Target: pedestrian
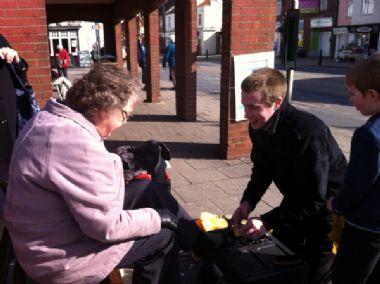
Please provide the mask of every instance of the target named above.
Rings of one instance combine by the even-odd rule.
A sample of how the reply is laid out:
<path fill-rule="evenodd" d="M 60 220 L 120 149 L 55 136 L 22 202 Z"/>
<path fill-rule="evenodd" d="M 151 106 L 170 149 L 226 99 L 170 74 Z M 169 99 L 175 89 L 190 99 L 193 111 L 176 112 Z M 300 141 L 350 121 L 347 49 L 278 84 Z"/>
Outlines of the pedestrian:
<path fill-rule="evenodd" d="M 91 58 L 93 62 L 94 63 L 95 63 L 99 60 L 100 54 L 99 47 L 98 43 L 94 43 L 92 47 L 92 49 L 90 53 L 91 54 Z"/>
<path fill-rule="evenodd" d="M 123 203 L 134 198 L 131 192 L 126 193 L 121 157 L 107 151 L 104 145 L 104 139 L 128 120 L 141 96 L 141 85 L 125 70 L 111 64 L 96 63 L 84 77 L 75 82 L 69 90 L 65 101 L 50 99 L 43 110 L 36 114 L 17 140 L 11 161 L 10 180 L 5 208 L 5 217 L 17 259 L 22 267 L 31 278 L 39 283 L 98 283 L 103 279 L 115 268 L 134 267 L 133 283 L 180 283 L 178 263 L 177 229 L 177 219 L 169 209 L 146 206 L 142 208 L 124 208 Z"/>
<path fill-rule="evenodd" d="M 168 63 L 169 67 L 169 79 L 173 82 L 174 90 L 176 86 L 176 62 L 175 49 L 176 51 L 175 36 L 170 34 L 169 39 L 169 43 L 167 47 L 165 49 L 163 59 L 163 65 L 164 69 L 166 67 L 166 63 Z"/>
<path fill-rule="evenodd" d="M 142 71 L 142 83 L 146 84 L 145 83 L 146 79 L 146 73 L 145 75 L 146 69 L 146 51 L 145 46 L 141 38 L 140 40 L 139 38 L 138 43 L 138 63 Z"/>
<path fill-rule="evenodd" d="M 58 52 L 57 52 L 56 56 L 58 63 L 58 69 L 60 76 L 63 76 L 68 79 L 68 74 L 67 70 L 70 65 L 70 59 L 68 51 L 61 45 L 58 45 L 57 48 Z"/>
<path fill-rule="evenodd" d="M 342 236 L 339 245 L 336 259 L 333 268 L 333 284 L 341 284 L 345 283 L 360 284 L 364 283 L 371 284 L 379 283 L 380 275 L 380 168 L 380 54 L 376 54 L 356 65 L 348 71 L 345 81 L 350 97 L 351 102 L 362 115 L 370 117 L 365 124 L 355 130 L 352 139 L 350 157 L 343 188 L 335 198 L 330 198 L 328 202 L 328 208 L 339 215 L 344 215 L 345 221 Z"/>
<path fill-rule="evenodd" d="M 277 70 L 269 68 L 263 68 L 255 71 L 243 80 L 241 85 L 242 95 L 242 103 L 244 107 L 245 115 L 249 122 L 249 134 L 252 144 L 251 158 L 253 165 L 251 177 L 243 194 L 240 205 L 235 211 L 232 217 L 232 225 L 237 233 L 253 239 L 259 238 L 273 230 L 273 235 L 297 254 L 304 259 L 308 265 L 309 283 L 326 283 L 331 276 L 331 267 L 334 257 L 332 250 L 332 242 L 326 237 L 331 229 L 331 214 L 325 206 L 326 200 L 336 192 L 341 187 L 347 164 L 345 157 L 327 126 L 322 121 L 312 114 L 300 110 L 289 104 L 286 98 L 286 92 L 287 86 L 285 77 Z M 272 182 L 276 185 L 278 189 L 283 195 L 283 199 L 280 205 L 259 217 L 248 218 Z M 246 224 L 242 224 L 242 220 L 248 220 Z"/>
<path fill-rule="evenodd" d="M 52 81 L 52 85 L 55 87 L 59 97 L 62 100 L 64 100 L 69 89 L 70 87 L 71 89 L 72 84 L 66 77 L 62 76 L 60 76 L 58 72 L 56 70 L 52 69 L 51 73 Z"/>

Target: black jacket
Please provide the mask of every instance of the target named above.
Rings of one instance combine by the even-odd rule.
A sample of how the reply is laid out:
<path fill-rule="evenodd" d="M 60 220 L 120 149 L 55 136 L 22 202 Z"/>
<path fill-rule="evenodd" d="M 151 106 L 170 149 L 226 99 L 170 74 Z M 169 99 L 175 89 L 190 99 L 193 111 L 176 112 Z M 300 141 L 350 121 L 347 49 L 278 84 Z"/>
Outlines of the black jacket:
<path fill-rule="evenodd" d="M 263 222 L 267 229 L 293 231 L 297 234 L 312 230 L 322 234 L 327 233 L 331 227 L 329 214 L 326 209 L 326 201 L 329 196 L 334 195 L 342 185 L 347 165 L 346 159 L 329 129 L 322 121 L 312 114 L 299 110 L 285 101 L 280 108 L 269 121 L 265 129 L 255 130 L 249 127 L 249 133 L 253 146 L 251 154 L 253 165 L 251 179 L 247 186 L 242 199 L 248 201 L 254 208 L 273 181 L 284 197 L 280 206 L 261 216 Z"/>
<path fill-rule="evenodd" d="M 17 135 L 17 110 L 16 103 L 15 86 L 6 62 L 0 59 L 0 185 L 8 180 L 8 174 L 9 164 L 14 142 Z M 20 64 L 15 64 L 16 70 L 22 77 L 26 77 L 26 70 L 27 63 L 23 60 L 21 60 Z M 0 48 L 5 47 L 10 47 L 10 45 L 4 37 L 0 33 Z"/>

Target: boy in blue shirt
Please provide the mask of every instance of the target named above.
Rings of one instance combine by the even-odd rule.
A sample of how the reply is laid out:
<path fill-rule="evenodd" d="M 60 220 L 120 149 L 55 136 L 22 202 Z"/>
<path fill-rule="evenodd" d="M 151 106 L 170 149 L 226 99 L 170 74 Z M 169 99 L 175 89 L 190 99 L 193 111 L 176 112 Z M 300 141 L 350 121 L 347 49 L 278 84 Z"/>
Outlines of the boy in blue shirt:
<path fill-rule="evenodd" d="M 176 76 L 175 72 L 176 61 L 175 52 L 176 46 L 175 41 L 175 37 L 174 35 L 170 35 L 169 39 L 169 43 L 164 52 L 163 61 L 163 65 L 164 69 L 166 67 L 166 63 L 168 63 L 170 71 L 169 75 L 169 79 L 173 82 L 174 88 L 175 90 L 176 84 Z"/>
<path fill-rule="evenodd" d="M 333 284 L 379 283 L 380 269 L 380 151 L 380 53 L 361 62 L 350 69 L 346 76 L 346 85 L 350 95 L 350 101 L 363 116 L 370 116 L 367 122 L 355 131 L 352 138 L 350 159 L 348 168 L 345 177 L 344 186 L 338 195 L 328 201 L 327 207 L 336 213 L 344 215 L 345 221 L 342 235 L 333 269 Z"/>

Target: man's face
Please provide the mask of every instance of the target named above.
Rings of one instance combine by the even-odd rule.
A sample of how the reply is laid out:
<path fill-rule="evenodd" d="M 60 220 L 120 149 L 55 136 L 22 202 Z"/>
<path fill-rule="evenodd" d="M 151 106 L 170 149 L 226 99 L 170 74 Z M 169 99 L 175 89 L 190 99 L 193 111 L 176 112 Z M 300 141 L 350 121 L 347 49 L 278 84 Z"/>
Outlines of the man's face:
<path fill-rule="evenodd" d="M 259 129 L 263 128 L 271 117 L 272 117 L 276 110 L 281 104 L 281 100 L 277 103 L 271 105 L 264 101 L 263 97 L 264 97 L 263 93 L 260 91 L 246 92 L 242 91 L 242 97 L 241 101 L 244 107 L 245 114 L 245 118 L 249 120 L 250 124 L 253 129 Z"/>

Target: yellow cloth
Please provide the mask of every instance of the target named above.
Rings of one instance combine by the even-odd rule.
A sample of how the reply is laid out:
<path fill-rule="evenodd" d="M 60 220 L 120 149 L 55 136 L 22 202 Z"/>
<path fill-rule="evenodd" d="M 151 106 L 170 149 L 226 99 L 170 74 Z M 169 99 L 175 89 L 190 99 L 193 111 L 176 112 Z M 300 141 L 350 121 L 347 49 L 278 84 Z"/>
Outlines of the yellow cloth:
<path fill-rule="evenodd" d="M 200 219 L 199 217 L 196 221 L 197 225 L 204 231 L 206 232 L 215 230 L 219 229 L 223 229 L 228 227 L 228 223 L 226 219 L 220 216 L 206 212 L 201 212 Z"/>

